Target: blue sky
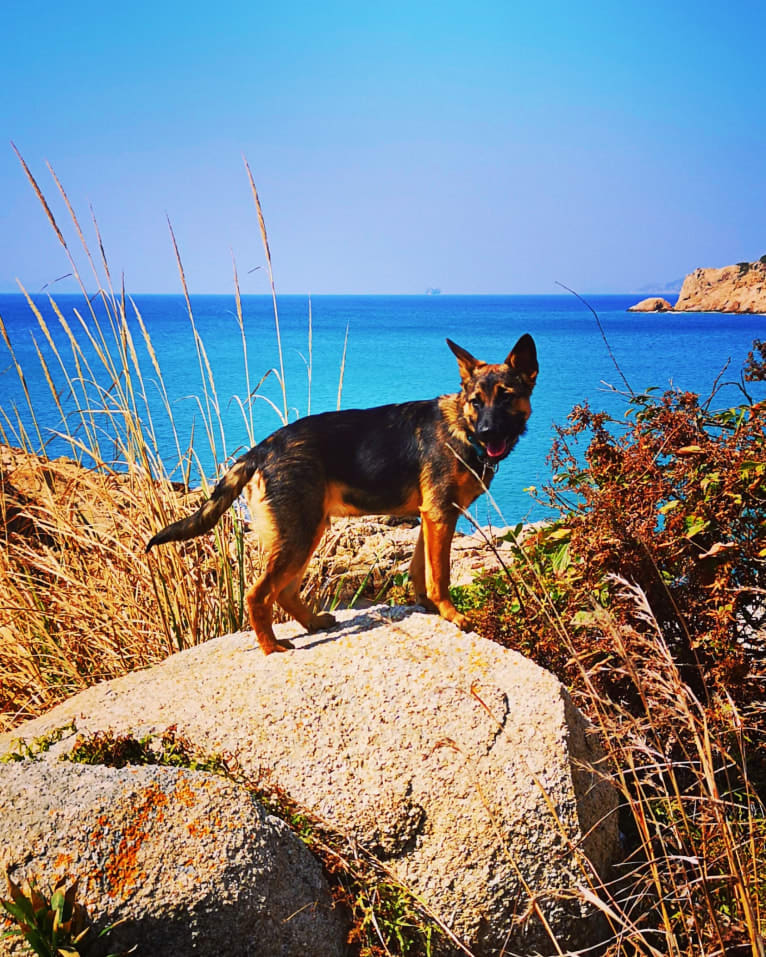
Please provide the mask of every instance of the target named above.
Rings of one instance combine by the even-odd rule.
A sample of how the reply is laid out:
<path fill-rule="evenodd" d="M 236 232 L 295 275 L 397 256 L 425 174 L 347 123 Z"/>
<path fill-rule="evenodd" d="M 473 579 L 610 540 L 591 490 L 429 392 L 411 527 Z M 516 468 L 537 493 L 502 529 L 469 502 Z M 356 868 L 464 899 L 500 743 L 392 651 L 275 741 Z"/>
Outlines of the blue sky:
<path fill-rule="evenodd" d="M 252 168 L 266 216 L 278 291 L 286 293 L 419 293 L 434 285 L 453 293 L 551 293 L 557 279 L 583 292 L 631 291 L 676 279 L 694 268 L 757 258 L 766 253 L 766 78 L 762 63 L 766 15 L 762 3 L 662 2 L 478 2 L 294 3 L 227 2 L 30 3 L 8 0 L 1 7 L 4 90 L 0 108 L 0 290 L 13 290 L 17 277 L 33 292 L 70 269 L 11 147 L 11 139 L 32 168 L 73 248 L 78 244 L 45 163 L 50 161 L 92 240 L 90 205 L 99 222 L 112 272 L 133 292 L 179 292 L 180 288 L 166 217 L 173 223 L 191 292 L 231 292 L 233 254 L 244 292 L 267 292 L 264 258 L 242 156 Z"/>

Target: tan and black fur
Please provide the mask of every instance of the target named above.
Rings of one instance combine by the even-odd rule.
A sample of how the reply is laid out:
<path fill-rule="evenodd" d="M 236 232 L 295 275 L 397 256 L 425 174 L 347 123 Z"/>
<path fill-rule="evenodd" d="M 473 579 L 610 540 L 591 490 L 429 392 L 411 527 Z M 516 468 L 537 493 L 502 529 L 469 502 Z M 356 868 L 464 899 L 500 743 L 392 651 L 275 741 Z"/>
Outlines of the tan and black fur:
<path fill-rule="evenodd" d="M 265 571 L 247 593 L 248 616 L 264 654 L 291 648 L 290 642 L 276 640 L 272 626 L 272 609 L 276 601 L 310 632 L 334 625 L 333 615 L 312 612 L 298 593 L 307 564 L 333 516 L 377 514 L 421 516 L 421 529 L 409 570 L 418 602 L 464 629 L 468 622 L 455 608 L 449 596 L 450 550 L 458 516 L 488 487 L 498 463 L 508 455 L 525 429 L 531 410 L 529 399 L 539 370 L 534 339 L 524 334 L 502 364 L 484 363 L 448 339 L 448 345 L 458 359 L 462 391 L 428 400 L 311 415 L 284 426 L 239 458 L 214 488 L 209 500 L 192 516 L 167 527 L 150 539 L 146 550 L 164 542 L 185 540 L 208 532 L 244 489 L 250 513 L 265 552 Z"/>

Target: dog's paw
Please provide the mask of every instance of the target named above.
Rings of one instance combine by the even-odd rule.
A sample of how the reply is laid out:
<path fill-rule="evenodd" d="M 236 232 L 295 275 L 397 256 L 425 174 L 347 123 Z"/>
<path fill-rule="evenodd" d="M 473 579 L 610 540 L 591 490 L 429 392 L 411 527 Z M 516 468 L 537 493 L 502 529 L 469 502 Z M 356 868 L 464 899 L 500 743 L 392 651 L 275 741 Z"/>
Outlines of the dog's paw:
<path fill-rule="evenodd" d="M 456 611 L 455 617 L 451 619 L 457 627 L 466 632 L 472 631 L 473 627 L 469 619 L 464 615 Z"/>
<path fill-rule="evenodd" d="M 440 613 L 442 617 L 456 625 L 460 629 L 467 632 L 472 631 L 473 627 L 468 617 L 458 611 L 451 605 L 446 607 L 442 606 Z"/>
<path fill-rule="evenodd" d="M 274 640 L 262 639 L 259 637 L 259 644 L 265 656 L 274 653 L 279 653 L 294 649 L 294 645 L 289 641 L 285 639 L 279 640 Z"/>
<path fill-rule="evenodd" d="M 437 614 L 439 613 L 439 609 L 435 602 L 430 599 L 424 594 L 418 594 L 416 597 L 416 603 L 422 607 L 425 612 Z"/>

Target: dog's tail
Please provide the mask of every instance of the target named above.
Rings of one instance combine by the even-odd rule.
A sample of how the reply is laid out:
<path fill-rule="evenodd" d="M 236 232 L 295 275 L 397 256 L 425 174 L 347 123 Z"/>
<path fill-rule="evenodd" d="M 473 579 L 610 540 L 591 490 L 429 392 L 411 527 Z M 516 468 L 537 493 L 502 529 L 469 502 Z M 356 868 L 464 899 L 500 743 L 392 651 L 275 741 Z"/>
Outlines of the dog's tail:
<path fill-rule="evenodd" d="M 215 486 L 209 499 L 192 515 L 185 519 L 172 523 L 153 536 L 146 546 L 146 552 L 157 545 L 172 541 L 184 541 L 201 535 L 212 529 L 224 513 L 232 504 L 258 468 L 257 457 L 249 453 L 239 459 Z"/>

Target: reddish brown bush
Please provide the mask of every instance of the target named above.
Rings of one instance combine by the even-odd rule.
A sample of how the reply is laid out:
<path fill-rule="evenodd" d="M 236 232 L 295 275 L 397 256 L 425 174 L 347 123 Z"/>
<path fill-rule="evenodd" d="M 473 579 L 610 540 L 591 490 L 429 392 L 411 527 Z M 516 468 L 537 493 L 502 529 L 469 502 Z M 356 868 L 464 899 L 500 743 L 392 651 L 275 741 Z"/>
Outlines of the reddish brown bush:
<path fill-rule="evenodd" d="M 766 905 L 766 458 L 765 446 L 766 404 L 753 402 L 744 383 L 766 379 L 765 345 L 756 341 L 747 362 L 740 406 L 714 411 L 695 394 L 676 391 L 631 396 L 622 422 L 582 405 L 559 430 L 551 458 L 556 476 L 545 494 L 559 517 L 519 543 L 510 574 L 482 579 L 462 596 L 482 634 L 527 654 L 556 673 L 601 730 L 613 781 L 621 796 L 626 855 L 618 884 L 601 886 L 614 936 L 608 955 L 676 954 L 681 955 L 762 954 Z"/>

